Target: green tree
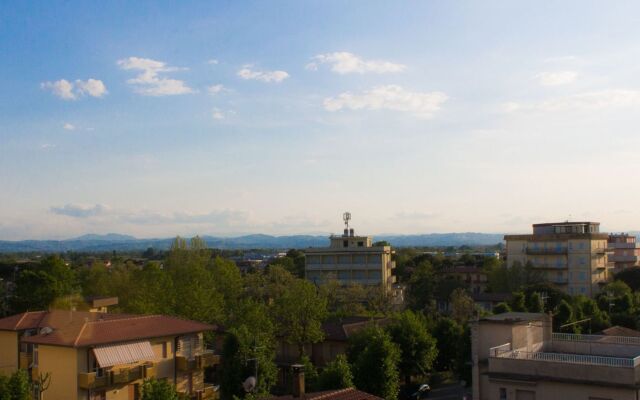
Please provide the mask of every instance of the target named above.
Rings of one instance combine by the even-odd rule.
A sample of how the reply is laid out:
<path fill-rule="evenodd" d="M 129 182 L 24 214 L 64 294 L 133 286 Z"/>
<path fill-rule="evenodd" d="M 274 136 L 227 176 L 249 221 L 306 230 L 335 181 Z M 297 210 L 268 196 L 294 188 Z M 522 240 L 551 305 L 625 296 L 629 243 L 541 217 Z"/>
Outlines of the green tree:
<path fill-rule="evenodd" d="M 8 384 L 9 382 L 9 377 L 8 377 L 4 375 L 0 374 L 0 400 L 11 400 L 11 395 Z"/>
<path fill-rule="evenodd" d="M 438 319 L 433 330 L 433 334 L 438 346 L 438 354 L 435 363 L 436 370 L 453 370 L 457 359 L 458 359 L 464 332 L 463 326 L 457 323 L 454 319 L 444 317 Z"/>
<path fill-rule="evenodd" d="M 353 375 L 349 364 L 345 355 L 340 353 L 334 360 L 327 364 L 318 377 L 318 390 L 334 390 L 352 387 L 353 385 Z"/>
<path fill-rule="evenodd" d="M 464 289 L 458 288 L 453 291 L 450 297 L 451 311 L 451 316 L 459 323 L 463 324 L 473 317 L 476 310 L 475 304 L 473 300 L 467 293 Z"/>
<path fill-rule="evenodd" d="M 524 292 L 518 291 L 519 292 L 514 292 L 513 295 L 512 299 L 510 302 L 510 307 L 512 311 L 517 312 L 526 312 L 527 310 L 526 303 L 525 299 L 526 300 Z"/>
<path fill-rule="evenodd" d="M 126 311 L 131 313 L 148 314 L 174 314 L 176 298 L 176 294 L 173 287 L 173 282 L 168 274 L 155 262 L 149 262 L 142 269 L 133 271 L 133 279 L 139 287 L 130 294 Z"/>
<path fill-rule="evenodd" d="M 495 305 L 492 311 L 495 314 L 499 314 L 509 312 L 511 311 L 510 305 L 505 302 L 502 302 Z"/>
<path fill-rule="evenodd" d="M 620 272 L 615 275 L 614 279 L 621 281 L 628 285 L 632 291 L 636 292 L 636 291 L 640 290 L 640 267 L 633 267 L 624 270 Z"/>
<path fill-rule="evenodd" d="M 399 374 L 398 367 L 401 357 L 401 352 L 397 344 L 392 341 L 390 335 L 378 326 L 371 326 L 351 337 L 347 353 L 348 358 L 352 366 L 355 386 L 359 389 L 378 396 L 388 400 L 396 400 L 399 392 Z"/>
<path fill-rule="evenodd" d="M 437 281 L 433 266 L 429 261 L 426 260 L 418 264 L 409 281 L 407 297 L 407 302 L 409 307 L 414 310 L 423 310 L 434 307 L 435 297 L 437 285 Z"/>
<path fill-rule="evenodd" d="M 394 343 L 396 343 L 401 350 L 401 359 L 399 365 L 399 370 L 405 379 L 405 383 L 409 384 L 413 375 L 425 375 L 430 371 L 438 353 L 436 342 L 430 334 L 429 334 L 426 321 L 422 314 L 418 314 L 407 310 L 397 316 L 387 328 Z"/>
<path fill-rule="evenodd" d="M 174 386 L 166 380 L 157 380 L 154 378 L 144 381 L 141 387 L 141 400 L 179 400 L 179 396 Z"/>
<path fill-rule="evenodd" d="M 566 300 L 562 300 L 558 306 L 554 315 L 553 319 L 553 325 L 555 330 L 558 331 L 564 330 L 566 332 L 567 330 L 571 331 L 575 331 L 577 327 L 574 325 L 570 327 L 566 328 L 561 328 L 562 325 L 571 323 L 575 321 L 574 312 L 572 307 Z"/>
<path fill-rule="evenodd" d="M 11 400 L 31 400 L 31 393 L 29 381 L 29 378 L 25 370 L 20 369 L 11 375 L 8 381 L 7 385 Z"/>
<path fill-rule="evenodd" d="M 319 374 L 317 368 L 313 364 L 310 358 L 306 354 L 301 357 L 300 362 L 304 367 L 305 390 L 309 392 L 314 392 L 319 390 L 318 385 Z"/>
<path fill-rule="evenodd" d="M 225 398 L 240 397 L 245 396 L 241 384 L 245 379 L 256 374 L 256 360 L 258 372 L 256 394 L 268 394 L 276 381 L 277 373 L 277 368 L 274 362 L 275 358 L 275 328 L 268 314 L 267 306 L 263 303 L 250 299 L 244 299 L 239 301 L 231 312 L 228 321 L 230 328 L 224 342 L 221 373 L 221 389 Z"/>
<path fill-rule="evenodd" d="M 280 297 L 276 298 L 273 309 L 273 313 L 277 328 L 280 335 L 285 338 L 288 342 L 297 345 L 300 357 L 304 354 L 304 345 L 309 344 L 316 343 L 322 340 L 324 336 L 321 326 L 327 314 L 327 306 L 326 299 L 319 294 L 315 286 L 311 283 L 305 280 L 295 280 Z"/>
<path fill-rule="evenodd" d="M 85 296 L 101 296 L 110 295 L 109 291 L 110 287 L 109 282 L 109 273 L 103 262 L 99 261 L 92 264 L 91 267 L 83 271 L 81 275 L 82 291 Z"/>
<path fill-rule="evenodd" d="M 243 280 L 241 272 L 233 261 L 217 256 L 210 263 L 209 269 L 213 278 L 214 290 L 218 292 L 222 295 L 225 310 L 231 309 L 243 293 Z"/>
<path fill-rule="evenodd" d="M 536 313 L 540 313 L 544 312 L 544 303 L 541 295 L 537 292 L 533 292 L 529 297 L 527 300 L 527 308 L 529 312 Z"/>

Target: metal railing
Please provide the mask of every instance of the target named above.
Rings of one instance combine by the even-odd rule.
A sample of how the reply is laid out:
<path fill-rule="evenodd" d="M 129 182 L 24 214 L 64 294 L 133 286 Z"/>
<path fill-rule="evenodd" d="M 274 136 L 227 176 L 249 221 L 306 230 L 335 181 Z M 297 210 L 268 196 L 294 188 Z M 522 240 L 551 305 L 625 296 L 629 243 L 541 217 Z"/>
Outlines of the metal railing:
<path fill-rule="evenodd" d="M 497 358 L 538 361 L 562 363 L 567 364 L 587 365 L 617 367 L 632 368 L 640 365 L 640 357 L 630 358 L 599 356 L 562 353 L 532 352 L 517 350 L 511 350 L 511 344 L 509 343 L 504 345 L 498 346 L 490 349 L 490 357 Z"/>
<path fill-rule="evenodd" d="M 640 337 L 620 336 L 596 335 L 583 334 L 561 333 L 552 333 L 552 340 L 563 341 L 590 342 L 597 342 L 609 344 L 636 345 L 640 345 Z"/>

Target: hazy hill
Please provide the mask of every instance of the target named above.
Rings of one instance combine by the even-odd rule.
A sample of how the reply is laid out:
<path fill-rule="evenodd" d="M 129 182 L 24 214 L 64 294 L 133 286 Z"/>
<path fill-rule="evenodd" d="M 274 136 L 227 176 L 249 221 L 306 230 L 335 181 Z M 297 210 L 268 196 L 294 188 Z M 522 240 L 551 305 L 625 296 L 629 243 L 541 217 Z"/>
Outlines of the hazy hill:
<path fill-rule="evenodd" d="M 150 247 L 160 250 L 168 249 L 174 238 L 140 239 L 130 236 L 112 233 L 104 235 L 88 234 L 73 239 L 63 240 L 35 240 L 13 241 L 0 241 L 0 252 L 54 252 L 77 251 L 97 252 L 102 251 L 125 251 L 144 250 Z M 275 236 L 260 234 L 254 234 L 235 237 L 223 237 L 207 236 L 203 237 L 209 247 L 225 249 L 280 249 L 318 247 L 325 247 L 328 243 L 328 236 L 299 235 L 283 236 Z M 397 235 L 385 235 L 375 236 L 374 240 L 386 240 L 396 247 L 419 246 L 430 246 L 493 245 L 501 242 L 504 235 L 498 234 L 474 233 L 447 233 L 443 234 Z"/>

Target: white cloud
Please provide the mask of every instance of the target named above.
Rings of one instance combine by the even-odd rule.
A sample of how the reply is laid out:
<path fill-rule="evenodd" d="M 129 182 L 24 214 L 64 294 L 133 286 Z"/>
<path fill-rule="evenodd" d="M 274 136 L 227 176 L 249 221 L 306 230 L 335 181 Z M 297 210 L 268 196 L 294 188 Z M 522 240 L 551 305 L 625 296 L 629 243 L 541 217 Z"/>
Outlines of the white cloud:
<path fill-rule="evenodd" d="M 221 84 L 218 84 L 210 86 L 207 89 L 208 93 L 213 95 L 228 91 L 228 89 Z"/>
<path fill-rule="evenodd" d="M 627 89 L 607 89 L 609 90 L 594 91 L 570 95 L 535 103 L 520 103 L 514 102 L 506 103 L 503 108 L 505 112 L 524 111 L 547 111 L 551 112 L 564 111 L 587 111 L 634 107 L 640 106 L 640 91 Z"/>
<path fill-rule="evenodd" d="M 55 148 L 57 146 L 54 144 L 45 143 L 40 145 L 40 148 L 44 150 Z"/>
<path fill-rule="evenodd" d="M 63 126 L 63 127 L 65 130 L 69 130 L 72 131 L 76 129 L 75 125 L 74 125 L 70 123 L 65 123 Z"/>
<path fill-rule="evenodd" d="M 221 120 L 225 119 L 225 116 L 223 112 L 218 108 L 214 108 L 212 111 L 212 117 L 217 120 Z"/>
<path fill-rule="evenodd" d="M 101 97 L 108 93 L 106 87 L 102 81 L 91 78 L 85 81 L 80 80 L 76 80 L 75 84 L 78 93 L 88 95 L 92 97 Z"/>
<path fill-rule="evenodd" d="M 252 69 L 253 65 L 244 65 L 236 74 L 241 78 L 247 80 L 257 80 L 268 83 L 273 82 L 278 83 L 289 77 L 289 74 L 285 71 L 278 70 L 274 71 L 256 71 Z"/>
<path fill-rule="evenodd" d="M 70 82 L 64 79 L 53 82 L 45 82 L 41 83 L 41 88 L 46 90 L 50 90 L 53 94 L 65 100 L 72 100 L 76 99 L 76 95 L 73 92 L 73 83 Z"/>
<path fill-rule="evenodd" d="M 105 214 L 109 211 L 109 207 L 101 204 L 89 205 L 67 204 L 63 206 L 55 206 L 50 208 L 50 211 L 55 214 L 68 216 L 76 218 L 87 218 Z"/>
<path fill-rule="evenodd" d="M 361 110 L 361 109 L 372 110 L 379 110 L 384 109 L 407 112 L 412 114 L 418 117 L 427 119 L 433 117 L 434 114 L 440 110 L 442 104 L 448 99 L 447 95 L 441 92 L 414 92 L 408 91 L 401 87 L 396 85 L 388 85 L 384 86 L 379 86 L 367 91 L 357 94 L 346 92 L 334 97 L 324 99 L 324 106 L 327 111 L 336 111 L 344 109 Z"/>
<path fill-rule="evenodd" d="M 82 96 L 87 95 L 93 97 L 101 97 L 108 93 L 105 84 L 100 80 L 91 78 L 85 81 L 77 80 L 73 83 L 64 79 L 53 82 L 45 82 L 41 83 L 41 88 L 45 90 L 50 90 L 55 95 L 64 100 L 74 100 Z"/>
<path fill-rule="evenodd" d="M 541 85 L 548 86 L 553 86 L 564 85 L 569 84 L 574 82 L 578 75 L 577 71 L 570 71 L 543 72 L 536 75 L 535 77 Z"/>
<path fill-rule="evenodd" d="M 212 65 L 216 65 L 220 62 L 216 59 L 211 59 L 207 61 L 208 64 Z"/>
<path fill-rule="evenodd" d="M 395 73 L 404 71 L 407 67 L 404 65 L 382 60 L 364 60 L 353 54 L 348 52 L 333 52 L 335 53 L 320 54 L 312 58 L 313 62 L 307 64 L 306 68 L 310 70 L 317 70 L 319 64 L 330 64 L 332 71 L 340 74 L 359 73 L 361 74 L 370 72 L 375 73 Z"/>
<path fill-rule="evenodd" d="M 136 70 L 141 72 L 134 78 L 127 80 L 128 83 L 134 86 L 137 93 L 150 96 L 162 96 L 188 94 L 195 91 L 187 86 L 184 81 L 160 76 L 161 73 L 171 72 L 180 70 L 185 68 L 168 67 L 165 62 L 144 58 L 130 57 L 128 58 L 119 60 L 117 63 L 122 70 Z"/>

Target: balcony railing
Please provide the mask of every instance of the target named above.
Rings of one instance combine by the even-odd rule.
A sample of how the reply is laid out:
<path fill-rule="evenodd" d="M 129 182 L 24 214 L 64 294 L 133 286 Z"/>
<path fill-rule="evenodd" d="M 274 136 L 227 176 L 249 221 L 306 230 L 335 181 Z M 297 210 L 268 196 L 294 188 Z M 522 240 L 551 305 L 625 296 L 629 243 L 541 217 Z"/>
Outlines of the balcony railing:
<path fill-rule="evenodd" d="M 196 400 L 215 400 L 219 398 L 219 387 L 214 385 L 205 383 L 204 385 L 204 389 L 196 391 Z"/>
<path fill-rule="evenodd" d="M 540 352 L 532 352 L 517 350 L 510 350 L 511 344 L 510 343 L 490 349 L 490 357 L 501 358 L 538 361 L 585 365 L 631 368 L 640 364 L 640 356 L 633 358 L 628 358 L 575 354 Z"/>
<path fill-rule="evenodd" d="M 83 389 L 97 389 L 122 384 L 126 384 L 141 379 L 151 378 L 156 376 L 155 367 L 153 363 L 149 362 L 147 363 L 126 368 L 122 368 L 104 371 L 103 376 L 97 376 L 96 372 L 78 373 L 78 386 Z"/>
<path fill-rule="evenodd" d="M 552 340 L 557 341 L 589 342 L 597 342 L 611 344 L 634 345 L 640 346 L 640 337 L 620 336 L 596 335 L 581 334 L 561 333 L 552 333 Z"/>

